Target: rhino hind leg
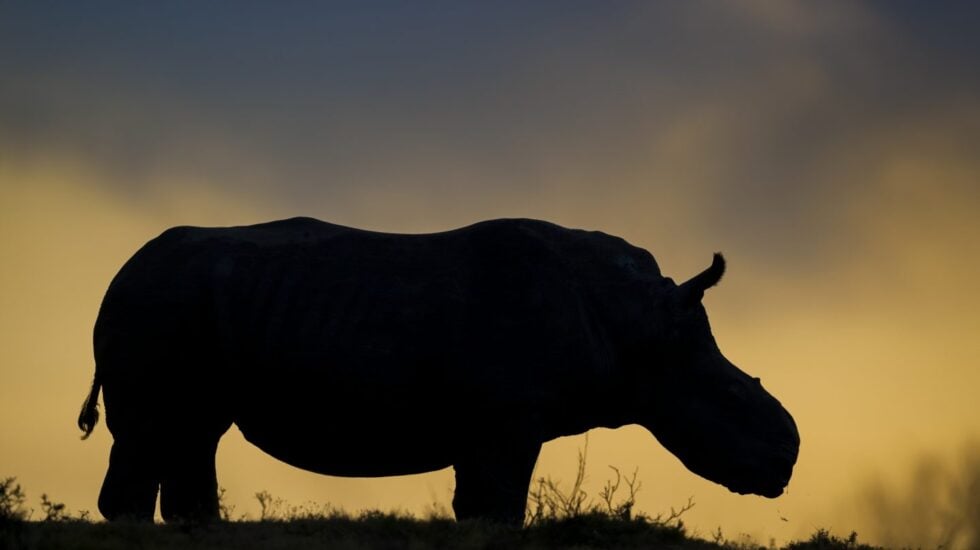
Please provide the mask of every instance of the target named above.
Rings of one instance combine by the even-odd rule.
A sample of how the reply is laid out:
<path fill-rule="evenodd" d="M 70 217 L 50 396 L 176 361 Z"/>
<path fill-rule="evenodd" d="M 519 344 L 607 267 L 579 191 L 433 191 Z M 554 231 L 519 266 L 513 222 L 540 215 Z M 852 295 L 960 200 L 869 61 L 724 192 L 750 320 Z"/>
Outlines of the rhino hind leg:
<path fill-rule="evenodd" d="M 181 439 L 168 448 L 163 454 L 163 458 L 160 495 L 161 513 L 165 521 L 184 521 L 205 522 L 219 520 L 218 488 L 215 467 L 215 457 L 219 437 L 201 438 Z"/>
<path fill-rule="evenodd" d="M 480 518 L 520 526 L 524 521 L 529 485 L 540 449 L 540 444 L 511 446 L 504 442 L 498 442 L 499 446 L 494 449 L 486 449 L 480 453 L 474 453 L 457 461 L 454 465 L 456 484 L 453 507 L 457 520 Z"/>
<path fill-rule="evenodd" d="M 159 480 L 155 450 L 149 442 L 136 439 L 121 439 L 117 438 L 113 444 L 110 454 L 109 466 L 101 490 L 98 501 L 98 509 L 108 521 L 123 520 L 152 521 L 154 513 L 159 484 Z"/>

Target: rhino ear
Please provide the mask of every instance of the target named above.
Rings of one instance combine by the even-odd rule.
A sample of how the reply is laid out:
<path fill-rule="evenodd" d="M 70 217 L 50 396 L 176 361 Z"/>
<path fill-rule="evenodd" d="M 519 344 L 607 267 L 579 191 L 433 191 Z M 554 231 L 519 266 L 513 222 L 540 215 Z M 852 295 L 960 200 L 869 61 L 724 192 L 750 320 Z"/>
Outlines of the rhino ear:
<path fill-rule="evenodd" d="M 715 253 L 710 267 L 679 286 L 678 291 L 683 302 L 692 304 L 698 302 L 702 299 L 705 290 L 717 284 L 723 276 L 726 265 L 724 258 L 720 253 Z"/>

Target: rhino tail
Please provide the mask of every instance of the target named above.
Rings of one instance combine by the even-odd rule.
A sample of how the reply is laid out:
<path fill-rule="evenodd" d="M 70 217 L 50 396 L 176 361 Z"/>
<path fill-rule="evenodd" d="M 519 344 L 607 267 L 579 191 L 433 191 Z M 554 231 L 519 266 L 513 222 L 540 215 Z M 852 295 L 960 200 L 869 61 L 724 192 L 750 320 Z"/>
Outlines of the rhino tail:
<path fill-rule="evenodd" d="M 83 404 L 77 422 L 78 426 L 84 433 L 81 437 L 82 440 L 88 439 L 99 419 L 98 399 L 101 388 L 101 383 L 95 375 L 90 392 Z"/>

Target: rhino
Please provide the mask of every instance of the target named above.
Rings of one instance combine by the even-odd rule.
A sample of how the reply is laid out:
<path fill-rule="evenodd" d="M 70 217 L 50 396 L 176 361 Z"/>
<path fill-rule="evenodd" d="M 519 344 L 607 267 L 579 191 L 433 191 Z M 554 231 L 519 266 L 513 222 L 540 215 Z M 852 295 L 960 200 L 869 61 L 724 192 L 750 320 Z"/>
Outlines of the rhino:
<path fill-rule="evenodd" d="M 205 521 L 219 518 L 215 457 L 218 440 L 234 423 L 246 439 L 275 458 L 302 469 L 328 475 L 366 477 L 412 474 L 454 467 L 456 484 L 452 506 L 457 519 L 479 518 L 516 524 L 524 520 L 529 484 L 542 443 L 598 427 L 643 426 L 691 471 L 738 493 L 778 497 L 789 482 L 801 440 L 792 416 L 759 382 L 726 360 L 715 343 L 701 299 L 705 290 L 717 284 L 726 269 L 723 257 L 715 253 L 710 267 L 680 285 L 662 275 L 653 255 L 614 236 L 528 219 L 497 219 L 441 233 L 393 234 L 350 228 L 305 217 L 239 227 L 172 227 L 145 245 L 120 269 L 107 290 L 94 327 L 95 379 L 77 422 L 86 438 L 96 426 L 100 390 L 113 443 L 97 506 L 105 519 L 153 519 L 158 491 L 163 519 Z"/>

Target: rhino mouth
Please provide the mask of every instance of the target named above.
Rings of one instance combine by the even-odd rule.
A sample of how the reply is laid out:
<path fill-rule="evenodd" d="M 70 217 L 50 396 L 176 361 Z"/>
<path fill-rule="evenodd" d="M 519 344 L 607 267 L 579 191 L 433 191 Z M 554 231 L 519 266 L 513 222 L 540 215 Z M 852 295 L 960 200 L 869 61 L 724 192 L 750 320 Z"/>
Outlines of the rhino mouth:
<path fill-rule="evenodd" d="M 739 467 L 730 468 L 717 478 L 718 482 L 732 492 L 743 495 L 752 494 L 774 499 L 782 495 L 789 483 L 796 460 L 796 452 L 792 446 L 788 446 L 776 456 L 765 459 L 752 461 Z"/>
<path fill-rule="evenodd" d="M 725 485 L 731 492 L 743 495 L 747 495 L 752 494 L 762 496 L 768 498 L 776 498 L 782 495 L 787 484 L 783 482 L 768 484 L 749 487 L 745 485 Z"/>
<path fill-rule="evenodd" d="M 735 493 L 743 495 L 753 494 L 769 498 L 775 498 L 782 495 L 790 480 L 791 470 L 782 465 L 778 467 L 754 472 L 754 475 L 738 476 L 732 481 L 723 484 L 726 488 Z"/>

